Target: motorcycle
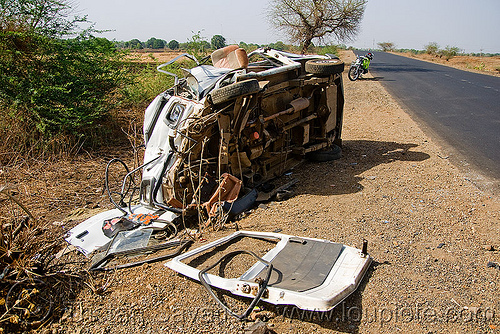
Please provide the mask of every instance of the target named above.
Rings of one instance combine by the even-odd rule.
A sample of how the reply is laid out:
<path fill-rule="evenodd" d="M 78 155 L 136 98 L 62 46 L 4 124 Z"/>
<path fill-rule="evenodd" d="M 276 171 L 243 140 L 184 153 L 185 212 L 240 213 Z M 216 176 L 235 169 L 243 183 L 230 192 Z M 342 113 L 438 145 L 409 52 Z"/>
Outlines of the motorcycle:
<path fill-rule="evenodd" d="M 363 66 L 363 59 L 364 57 L 359 56 L 358 55 L 356 60 L 352 62 L 350 68 L 348 72 L 348 78 L 352 81 L 354 81 L 358 79 L 363 73 L 367 73 L 367 71 Z"/>

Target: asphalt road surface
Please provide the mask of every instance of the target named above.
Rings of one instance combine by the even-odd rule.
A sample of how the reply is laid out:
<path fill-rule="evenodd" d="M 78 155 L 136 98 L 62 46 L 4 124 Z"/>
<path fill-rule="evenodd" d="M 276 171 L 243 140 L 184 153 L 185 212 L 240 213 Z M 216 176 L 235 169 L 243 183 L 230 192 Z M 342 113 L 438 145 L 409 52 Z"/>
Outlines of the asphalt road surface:
<path fill-rule="evenodd" d="M 454 155 L 455 161 L 459 161 L 466 165 L 471 164 L 482 174 L 495 180 L 500 180 L 500 78 L 491 76 L 464 71 L 445 66 L 382 52 L 372 52 L 374 56 L 369 69 L 375 80 L 381 82 L 388 91 L 414 116 L 443 141 L 445 145 L 452 148 L 450 155 Z M 367 52 L 355 51 L 359 55 L 363 55 Z"/>

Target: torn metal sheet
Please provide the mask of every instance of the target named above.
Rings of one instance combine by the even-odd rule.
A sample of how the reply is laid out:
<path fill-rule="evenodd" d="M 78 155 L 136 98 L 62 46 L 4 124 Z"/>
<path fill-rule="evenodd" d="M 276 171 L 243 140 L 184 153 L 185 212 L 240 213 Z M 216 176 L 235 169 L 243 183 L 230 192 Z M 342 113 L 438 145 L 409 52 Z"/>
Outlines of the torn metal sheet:
<path fill-rule="evenodd" d="M 147 246 L 151 237 L 153 230 L 151 229 L 138 229 L 130 231 L 124 231 L 120 232 L 115 236 L 113 241 L 108 250 L 108 253 L 115 253 L 120 252 L 129 251 L 134 249 L 143 248 Z"/>
<path fill-rule="evenodd" d="M 234 176 L 227 173 L 222 174 L 222 180 L 219 186 L 208 202 L 203 204 L 207 209 L 207 211 L 211 217 L 217 215 L 217 205 L 214 206 L 215 203 L 219 203 L 223 201 L 230 203 L 234 202 L 238 197 L 241 188 L 242 182 Z"/>
<path fill-rule="evenodd" d="M 129 247 L 114 247 L 114 242 L 110 246 L 108 250 L 104 252 L 95 255 L 92 260 L 92 264 L 89 270 L 94 270 L 107 271 L 119 269 L 135 267 L 147 263 L 152 263 L 169 259 L 174 257 L 181 253 L 182 251 L 192 243 L 192 240 L 178 240 L 169 240 L 162 243 L 127 249 Z M 110 265 L 109 262 L 116 258 L 124 256 L 135 256 L 153 253 L 157 251 L 165 250 L 166 249 L 172 249 L 173 253 L 164 254 L 153 257 L 148 257 L 144 259 L 136 261 L 128 262 L 124 264 Z M 143 236 L 139 237 L 143 240 L 147 239 Z M 146 231 L 144 230 L 140 230 L 135 232 Z"/>
<path fill-rule="evenodd" d="M 294 305 L 304 310 L 321 311 L 327 311 L 333 308 L 357 289 L 372 260 L 370 256 L 355 248 L 323 239 L 303 238 L 277 233 L 238 231 L 228 236 L 178 256 L 166 263 L 166 266 L 186 276 L 199 281 L 200 270 L 188 265 L 185 260 L 194 258 L 203 252 L 232 242 L 239 238 L 246 237 L 261 239 L 279 239 L 275 247 L 267 252 L 261 259 L 268 262 L 272 265 L 272 272 L 267 285 L 267 291 L 262 295 L 261 300 L 276 305 Z M 226 278 L 206 273 L 202 274 L 204 279 L 211 287 L 223 289 L 239 296 L 254 298 L 252 291 L 259 290 L 259 284 L 268 266 L 263 261 L 258 261 L 238 278 Z"/>
<path fill-rule="evenodd" d="M 96 215 L 84 221 L 72 229 L 66 234 L 65 239 L 66 241 L 74 246 L 87 257 L 95 250 L 108 244 L 112 239 L 104 234 L 103 229 L 104 221 L 123 216 L 122 210 L 117 209 L 113 209 Z M 164 229 L 168 223 L 174 220 L 179 215 L 167 211 L 158 217 L 165 222 L 154 221 L 148 225 L 146 225 L 137 228 L 139 229 L 151 228 L 154 229 Z M 150 209 L 143 206 L 136 206 L 132 208 L 134 214 L 152 214 L 158 210 Z M 127 214 L 131 214 L 129 211 Z"/>

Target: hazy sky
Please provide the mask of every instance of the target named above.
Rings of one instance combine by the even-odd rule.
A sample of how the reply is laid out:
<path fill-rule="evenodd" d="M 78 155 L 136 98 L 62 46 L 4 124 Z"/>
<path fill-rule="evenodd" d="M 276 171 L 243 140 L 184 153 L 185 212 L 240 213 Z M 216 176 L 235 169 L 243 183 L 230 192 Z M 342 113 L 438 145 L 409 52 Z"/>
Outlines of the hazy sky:
<path fill-rule="evenodd" d="M 154 0 L 73 0 L 80 14 L 88 14 L 89 19 L 97 24 L 95 28 L 114 30 L 103 35 L 109 39 L 126 40 L 137 38 L 144 41 L 152 37 L 160 38 L 169 41 L 173 39 L 184 42 L 196 32 L 201 31 L 201 36 L 208 40 L 215 34 L 222 34 L 229 44 L 243 42 L 263 44 L 281 40 L 287 42 L 287 37 L 273 29 L 267 20 L 265 10 L 269 0 L 238 1 L 208 0 L 178 0 L 174 1 Z M 428 42 L 437 42 L 442 48 L 447 45 L 456 46 L 467 52 L 500 52 L 500 0 L 368 0 L 360 33 L 355 40 L 344 44 L 366 48 L 376 46 L 377 42 L 388 41 L 395 43 L 398 48 L 409 48 L 422 49 Z"/>

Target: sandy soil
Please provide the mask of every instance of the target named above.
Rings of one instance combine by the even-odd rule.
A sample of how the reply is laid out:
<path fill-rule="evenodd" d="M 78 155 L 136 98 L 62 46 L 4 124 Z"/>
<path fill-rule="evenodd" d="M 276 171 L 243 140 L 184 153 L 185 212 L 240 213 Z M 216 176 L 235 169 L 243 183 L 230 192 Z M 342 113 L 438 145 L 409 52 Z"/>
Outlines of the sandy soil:
<path fill-rule="evenodd" d="M 170 50 L 166 51 L 160 51 L 162 52 L 155 51 L 147 52 L 149 51 L 139 52 L 137 51 L 131 52 L 129 57 L 134 61 L 148 63 L 152 62 L 159 63 L 165 63 L 169 61 L 179 55 L 185 52 L 181 51 L 177 51 Z"/>
<path fill-rule="evenodd" d="M 291 314 L 265 303 L 259 306 L 274 313 L 267 325 L 277 333 L 497 333 L 500 328 L 500 301 L 498 294 L 500 270 L 486 267 L 489 261 L 500 263 L 500 198 L 482 191 L 446 158 L 446 154 L 398 105 L 379 83 L 369 75 L 355 82 L 344 79 L 346 99 L 343 134 L 343 157 L 335 162 L 317 163 L 307 162 L 293 170 L 293 177 L 299 178 L 294 197 L 281 202 L 270 202 L 261 206 L 237 222 L 240 229 L 262 231 L 281 229 L 282 233 L 327 239 L 360 248 L 363 238 L 368 240 L 368 250 L 374 261 L 359 289 L 321 320 L 318 314 Z M 106 286 L 104 294 L 95 294 L 89 289 L 83 289 L 58 312 L 63 316 L 40 331 L 46 333 L 68 332 L 73 333 L 240 333 L 251 324 L 240 322 L 228 316 L 213 302 L 200 284 L 179 275 L 159 263 L 98 275 L 89 286 Z M 13 170 L 3 168 L 2 177 L 17 185 L 35 212 L 51 223 L 68 218 L 62 227 L 56 224 L 62 233 L 96 211 L 109 207 L 102 190 L 102 179 L 105 163 L 111 156 L 132 157 L 124 151 L 111 153 L 97 153 L 91 158 L 83 156 L 73 161 L 63 160 L 56 165 L 42 163 Z M 208 242 L 232 233 L 235 229 L 228 228 L 218 232 L 206 232 L 203 236 Z M 241 310 L 247 301 L 225 296 L 227 303 Z M 355 56 L 347 51 L 341 57 L 347 65 Z M 202 240 L 195 243 L 195 248 L 207 242 Z M 71 214 L 74 207 L 85 208 Z"/>
<path fill-rule="evenodd" d="M 418 54 L 416 55 L 409 52 L 404 53 L 400 52 L 392 52 L 395 54 L 426 61 L 448 66 L 468 71 L 496 76 L 500 76 L 500 56 L 487 57 L 465 56 L 456 56 L 447 61 L 445 58 L 433 55 L 425 54 Z"/>

